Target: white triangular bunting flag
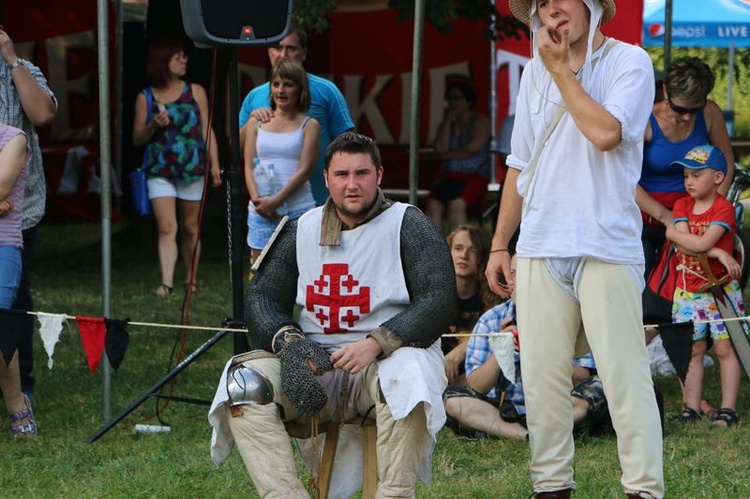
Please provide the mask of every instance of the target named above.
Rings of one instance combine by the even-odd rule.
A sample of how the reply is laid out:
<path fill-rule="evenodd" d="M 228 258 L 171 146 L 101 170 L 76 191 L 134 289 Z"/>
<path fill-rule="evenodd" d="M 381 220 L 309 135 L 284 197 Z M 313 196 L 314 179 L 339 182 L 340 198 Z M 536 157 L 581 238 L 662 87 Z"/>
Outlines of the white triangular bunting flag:
<path fill-rule="evenodd" d="M 59 340 L 59 336 L 62 330 L 62 326 L 65 316 L 61 314 L 53 314 L 38 312 L 38 319 L 40 326 L 40 334 L 46 351 L 48 355 L 48 368 L 52 370 L 53 364 L 53 357 L 55 345 Z"/>
<path fill-rule="evenodd" d="M 514 358 L 514 350 L 515 348 L 513 334 L 509 332 L 492 333 L 489 339 L 490 346 L 501 370 L 505 377 L 514 384 L 516 376 Z"/>

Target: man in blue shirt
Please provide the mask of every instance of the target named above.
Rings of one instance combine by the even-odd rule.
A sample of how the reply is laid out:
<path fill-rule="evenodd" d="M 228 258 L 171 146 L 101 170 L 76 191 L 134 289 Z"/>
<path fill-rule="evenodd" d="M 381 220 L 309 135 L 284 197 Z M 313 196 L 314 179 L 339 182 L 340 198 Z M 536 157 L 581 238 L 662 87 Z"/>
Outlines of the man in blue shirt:
<path fill-rule="evenodd" d="M 320 123 L 320 148 L 317 165 L 309 178 L 313 196 L 317 206 L 323 205 L 328 197 L 328 193 L 323 176 L 323 161 L 326 149 L 331 140 L 342 133 L 353 129 L 354 125 L 343 95 L 333 82 L 308 73 L 311 98 L 311 106 L 307 113 Z M 254 88 L 245 98 L 239 113 L 240 135 L 240 146 L 244 150 L 245 127 L 251 115 L 255 116 L 262 122 L 268 122 L 273 112 L 270 107 L 270 84 L 268 82 Z M 285 58 L 304 63 L 307 53 L 307 34 L 300 26 L 292 25 L 288 35 L 277 45 L 268 48 L 269 61 L 273 67 L 279 59 Z"/>

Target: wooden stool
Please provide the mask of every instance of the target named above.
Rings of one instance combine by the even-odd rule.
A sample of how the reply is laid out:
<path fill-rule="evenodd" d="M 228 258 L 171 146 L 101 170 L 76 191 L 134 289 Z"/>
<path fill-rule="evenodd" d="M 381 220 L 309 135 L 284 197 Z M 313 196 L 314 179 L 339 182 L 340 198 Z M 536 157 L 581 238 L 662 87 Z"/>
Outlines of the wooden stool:
<path fill-rule="evenodd" d="M 357 416 L 343 423 L 326 422 L 326 436 L 319 473 L 320 498 L 327 499 L 330 488 L 330 483 L 334 464 L 340 429 L 342 424 L 363 426 L 363 499 L 371 499 L 375 498 L 377 487 L 377 456 L 376 449 L 377 433 L 376 420 L 372 418 L 365 418 L 361 416 Z"/>

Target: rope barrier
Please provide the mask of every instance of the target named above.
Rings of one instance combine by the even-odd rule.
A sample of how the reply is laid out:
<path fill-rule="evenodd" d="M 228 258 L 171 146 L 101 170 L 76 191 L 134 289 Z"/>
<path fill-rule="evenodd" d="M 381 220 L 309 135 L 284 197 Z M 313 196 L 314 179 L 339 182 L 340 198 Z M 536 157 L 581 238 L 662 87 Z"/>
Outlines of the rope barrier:
<path fill-rule="evenodd" d="M 127 321 L 128 326 L 129 325 L 151 327 L 157 327 L 179 329 L 187 329 L 196 330 L 215 331 L 218 329 L 233 332 L 250 332 L 245 328 L 214 327 L 204 326 L 196 326 L 177 324 L 172 324 L 156 323 L 132 321 Z M 36 316 L 43 315 L 54 315 L 62 317 L 69 320 L 76 320 L 76 316 L 71 316 L 64 314 L 53 314 L 42 312 L 26 311 L 27 314 Z"/>
<path fill-rule="evenodd" d="M 245 328 L 215 327 L 205 326 L 196 326 L 177 324 L 154 323 L 150 322 L 128 321 L 127 324 L 132 326 L 155 327 L 178 329 L 213 331 L 219 329 L 234 332 L 240 332 L 249 333 L 249 330 Z M 717 319 L 709 319 L 698 321 L 693 321 L 693 324 L 707 324 L 723 322 L 742 321 L 750 321 L 750 316 L 745 316 L 741 317 L 737 317 Z M 454 337 L 470 337 L 474 336 L 481 337 L 491 337 L 501 334 L 501 332 L 494 332 L 492 333 L 447 333 L 440 336 L 445 338 Z M 27 314 L 36 316 L 43 315 L 54 315 L 61 316 L 66 319 L 75 320 L 77 316 L 72 316 L 64 314 L 52 314 L 44 312 L 26 311 Z M 665 327 L 671 325 L 689 324 L 687 323 L 674 323 L 670 324 L 645 324 L 643 328 L 656 328 Z"/>
<path fill-rule="evenodd" d="M 698 321 L 693 321 L 692 324 L 707 324 L 723 322 L 742 321 L 750 321 L 750 316 L 745 316 L 741 317 L 737 317 L 716 319 L 709 319 Z M 491 337 L 502 333 L 494 332 L 492 333 L 451 333 L 443 334 L 442 337 L 470 337 L 474 336 L 481 337 Z M 689 324 L 687 321 L 682 323 L 660 324 L 645 324 L 643 329 L 650 328 L 657 329 L 661 327 L 674 326 Z"/>

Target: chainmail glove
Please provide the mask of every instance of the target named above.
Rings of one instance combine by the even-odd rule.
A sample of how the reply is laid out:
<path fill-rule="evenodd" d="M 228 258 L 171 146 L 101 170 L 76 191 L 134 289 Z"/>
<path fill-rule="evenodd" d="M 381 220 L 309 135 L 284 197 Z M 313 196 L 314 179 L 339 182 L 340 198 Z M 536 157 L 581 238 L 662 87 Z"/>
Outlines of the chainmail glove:
<path fill-rule="evenodd" d="M 318 372 L 324 372 L 333 370 L 333 366 L 326 351 L 317 343 L 305 338 L 291 340 L 286 342 L 278 355 L 281 367 L 281 385 L 283 393 L 300 414 L 306 416 L 312 416 L 316 414 L 325 406 L 328 396 L 326 391 L 318 382 L 314 373 L 308 364 L 308 359 L 318 368 Z"/>

